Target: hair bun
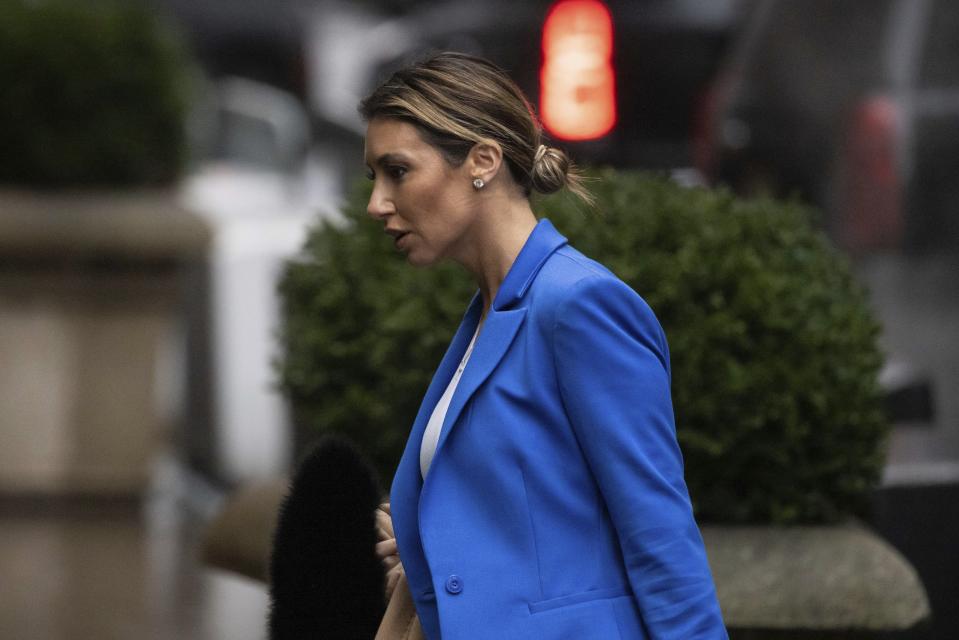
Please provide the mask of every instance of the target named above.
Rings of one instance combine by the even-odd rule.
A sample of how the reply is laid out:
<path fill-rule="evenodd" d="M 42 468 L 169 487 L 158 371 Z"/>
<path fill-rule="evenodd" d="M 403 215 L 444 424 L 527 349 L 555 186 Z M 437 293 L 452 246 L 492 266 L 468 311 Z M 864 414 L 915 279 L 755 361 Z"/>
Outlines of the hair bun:
<path fill-rule="evenodd" d="M 540 145 L 535 153 L 531 173 L 531 186 L 535 191 L 546 194 L 558 191 L 567 185 L 569 181 L 570 159 L 562 150 L 544 145 Z"/>

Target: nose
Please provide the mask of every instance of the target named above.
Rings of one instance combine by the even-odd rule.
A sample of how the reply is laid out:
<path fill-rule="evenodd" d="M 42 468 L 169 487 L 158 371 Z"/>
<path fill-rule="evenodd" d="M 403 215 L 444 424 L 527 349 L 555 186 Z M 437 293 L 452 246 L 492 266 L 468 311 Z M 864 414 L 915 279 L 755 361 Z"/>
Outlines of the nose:
<path fill-rule="evenodd" d="M 381 220 L 395 211 L 391 201 L 387 198 L 382 188 L 374 186 L 367 208 L 368 215 L 377 220 Z"/>

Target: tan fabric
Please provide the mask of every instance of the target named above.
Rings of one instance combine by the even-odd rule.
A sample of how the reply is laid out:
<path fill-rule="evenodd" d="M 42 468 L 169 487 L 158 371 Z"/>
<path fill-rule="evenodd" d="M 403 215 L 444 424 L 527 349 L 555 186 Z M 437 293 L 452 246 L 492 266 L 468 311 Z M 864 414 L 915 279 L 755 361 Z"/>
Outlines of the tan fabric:
<path fill-rule="evenodd" d="M 395 550 L 392 556 L 383 560 L 388 570 L 386 574 L 385 595 L 388 601 L 387 608 L 374 640 L 425 640 L 418 618 L 402 565 Z M 389 503 L 382 503 L 376 510 L 376 523 L 378 536 L 384 548 L 395 549 L 395 537 L 392 523 Z"/>
<path fill-rule="evenodd" d="M 416 612 L 412 597 L 404 573 L 401 573 L 392 592 L 387 608 L 374 640 L 425 640 Z"/>
<path fill-rule="evenodd" d="M 289 489 L 289 479 L 277 478 L 266 482 L 243 487 L 228 498 L 218 513 L 205 528 L 201 544 L 201 551 L 204 562 L 216 568 L 234 572 L 264 582 L 269 581 L 269 562 L 279 506 Z"/>

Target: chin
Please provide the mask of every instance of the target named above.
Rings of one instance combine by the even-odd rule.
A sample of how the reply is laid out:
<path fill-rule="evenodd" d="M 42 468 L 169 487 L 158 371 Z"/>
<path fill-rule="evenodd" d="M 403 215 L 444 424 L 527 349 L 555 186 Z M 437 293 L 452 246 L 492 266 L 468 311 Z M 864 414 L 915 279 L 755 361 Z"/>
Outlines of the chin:
<path fill-rule="evenodd" d="M 419 252 L 415 249 L 406 254 L 406 259 L 409 264 L 415 267 L 429 267 L 437 264 L 440 260 L 440 256 L 433 252 L 424 251 L 421 246 Z"/>
<path fill-rule="evenodd" d="M 438 262 L 437 258 L 434 256 L 427 256 L 419 255 L 412 253 L 407 255 L 407 262 L 412 266 L 420 268 L 432 266 Z"/>

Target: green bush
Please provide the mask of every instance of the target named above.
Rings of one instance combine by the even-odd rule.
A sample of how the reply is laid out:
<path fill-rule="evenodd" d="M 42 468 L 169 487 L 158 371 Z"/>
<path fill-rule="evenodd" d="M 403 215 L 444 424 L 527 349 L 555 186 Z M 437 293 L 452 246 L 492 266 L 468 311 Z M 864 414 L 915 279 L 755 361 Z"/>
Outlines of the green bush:
<path fill-rule="evenodd" d="M 42 187 L 153 184 L 169 182 L 180 173 L 186 154 L 184 121 L 187 107 L 185 58 L 169 32 L 163 29 L 145 5 L 134 1 L 0 0 L 0 137 L 0 182 Z"/>
<path fill-rule="evenodd" d="M 593 187 L 601 215 L 584 214 L 567 196 L 555 196 L 536 203 L 576 248 L 606 264 L 649 302 L 663 324 L 670 344 L 678 435 L 685 456 L 687 481 L 701 521 L 794 523 L 832 521 L 858 511 L 882 468 L 885 427 L 877 376 L 882 359 L 877 347 L 878 327 L 846 263 L 809 224 L 809 211 L 796 204 L 768 200 L 742 201 L 723 191 L 682 188 L 662 178 L 605 170 Z M 302 257 L 290 263 L 281 286 L 285 302 L 284 359 L 280 365 L 282 384 L 293 398 L 297 420 L 317 430 L 344 432 L 363 444 L 390 478 L 424 392 L 475 287 L 455 266 L 422 271 L 408 266 L 364 210 L 368 190 L 359 189 L 345 209 L 346 226 L 322 224 L 313 230 Z"/>

